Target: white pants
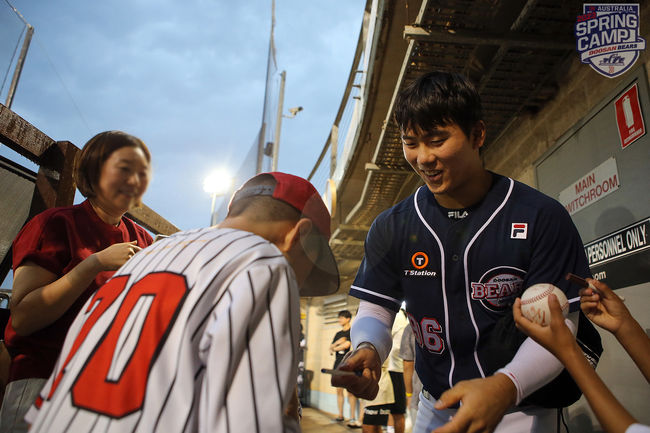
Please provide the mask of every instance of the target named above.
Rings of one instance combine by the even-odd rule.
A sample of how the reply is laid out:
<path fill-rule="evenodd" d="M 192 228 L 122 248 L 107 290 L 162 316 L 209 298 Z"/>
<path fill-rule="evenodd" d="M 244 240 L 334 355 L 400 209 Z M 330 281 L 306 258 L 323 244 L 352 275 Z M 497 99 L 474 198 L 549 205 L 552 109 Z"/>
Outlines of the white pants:
<path fill-rule="evenodd" d="M 0 411 L 0 433 L 18 433 L 27 432 L 28 425 L 24 418 L 27 412 L 38 396 L 47 379 L 37 378 L 30 378 L 13 381 L 8 384 L 6 388 L 4 397 Z"/>
<path fill-rule="evenodd" d="M 548 409 L 537 407 L 529 407 L 522 410 L 508 412 L 503 418 L 494 431 L 494 433 L 551 433 L 555 431 L 556 425 L 557 409 Z M 433 403 L 420 394 L 420 399 L 413 433 L 430 433 L 435 429 L 444 425 L 455 415 L 457 409 L 446 409 L 438 410 L 433 407 Z"/>

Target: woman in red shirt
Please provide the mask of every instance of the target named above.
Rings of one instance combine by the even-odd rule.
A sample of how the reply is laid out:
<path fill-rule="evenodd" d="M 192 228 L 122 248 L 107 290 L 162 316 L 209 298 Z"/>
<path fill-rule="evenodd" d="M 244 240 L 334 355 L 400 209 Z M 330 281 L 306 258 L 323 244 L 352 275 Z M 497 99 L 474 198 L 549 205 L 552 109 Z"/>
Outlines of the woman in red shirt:
<path fill-rule="evenodd" d="M 106 131 L 90 139 L 77 157 L 74 174 L 77 187 L 87 200 L 76 206 L 49 209 L 36 216 L 25 225 L 13 242 L 13 265 L 14 277 L 10 307 L 11 315 L 5 331 L 5 342 L 11 356 L 10 374 L 0 414 L 0 432 L 26 431 L 27 425 L 23 419 L 27 410 L 36 398 L 46 379 L 52 372 L 69 326 L 89 297 L 112 276 L 114 272 L 136 253 L 152 243 L 152 238 L 143 228 L 123 215 L 129 210 L 140 204 L 151 174 L 150 152 L 140 139 L 119 131 Z"/>

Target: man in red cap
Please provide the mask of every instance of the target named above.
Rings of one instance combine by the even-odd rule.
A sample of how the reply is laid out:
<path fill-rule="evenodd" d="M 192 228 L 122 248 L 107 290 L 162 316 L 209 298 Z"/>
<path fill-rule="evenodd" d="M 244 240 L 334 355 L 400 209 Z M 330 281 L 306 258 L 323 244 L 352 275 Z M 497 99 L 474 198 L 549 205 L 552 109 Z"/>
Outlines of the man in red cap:
<path fill-rule="evenodd" d="M 70 329 L 56 367 L 37 401 L 26 416 L 34 432 L 147 432 L 156 431 L 175 432 L 196 431 L 225 432 L 299 432 L 298 420 L 289 416 L 287 409 L 295 395 L 298 354 L 299 318 L 299 297 L 331 294 L 337 290 L 339 282 L 338 270 L 328 243 L 330 235 L 330 215 L 318 193 L 308 180 L 276 172 L 258 175 L 246 182 L 232 197 L 226 219 L 217 226 L 178 233 L 155 243 L 134 256 L 88 301 Z"/>

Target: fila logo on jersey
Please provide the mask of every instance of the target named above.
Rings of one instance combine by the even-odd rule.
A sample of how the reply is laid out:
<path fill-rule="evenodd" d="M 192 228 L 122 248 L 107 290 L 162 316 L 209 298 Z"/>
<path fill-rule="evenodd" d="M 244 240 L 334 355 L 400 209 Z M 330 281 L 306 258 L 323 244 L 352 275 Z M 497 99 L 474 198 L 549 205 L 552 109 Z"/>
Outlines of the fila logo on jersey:
<path fill-rule="evenodd" d="M 512 223 L 511 230 L 511 239 L 527 239 L 527 223 Z"/>
<path fill-rule="evenodd" d="M 522 292 L 523 279 L 525 272 L 519 269 L 510 267 L 499 267 L 491 270 L 483 276 L 479 282 L 471 282 L 472 294 L 471 292 L 472 299 L 478 301 L 487 309 L 500 312 L 509 309 L 515 298 Z"/>
<path fill-rule="evenodd" d="M 462 211 L 456 210 L 451 210 L 449 211 L 448 212 L 448 217 L 454 219 L 462 219 L 468 216 L 468 212 L 466 210 L 461 212 Z"/>
<path fill-rule="evenodd" d="M 415 269 L 404 269 L 404 276 L 427 276 L 436 277 L 436 271 L 430 271 L 423 269 L 428 265 L 429 261 L 428 255 L 423 252 L 417 252 L 412 255 L 411 259 L 411 263 Z"/>

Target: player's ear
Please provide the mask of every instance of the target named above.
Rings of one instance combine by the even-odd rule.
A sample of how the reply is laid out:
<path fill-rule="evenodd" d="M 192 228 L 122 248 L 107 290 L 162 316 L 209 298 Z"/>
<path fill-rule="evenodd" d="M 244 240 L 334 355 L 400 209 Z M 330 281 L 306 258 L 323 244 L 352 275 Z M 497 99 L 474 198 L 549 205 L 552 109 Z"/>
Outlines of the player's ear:
<path fill-rule="evenodd" d="M 483 145 L 485 140 L 486 134 L 486 128 L 485 123 L 481 120 L 476 122 L 473 128 L 470 136 L 470 140 L 473 148 L 480 149 Z"/>

